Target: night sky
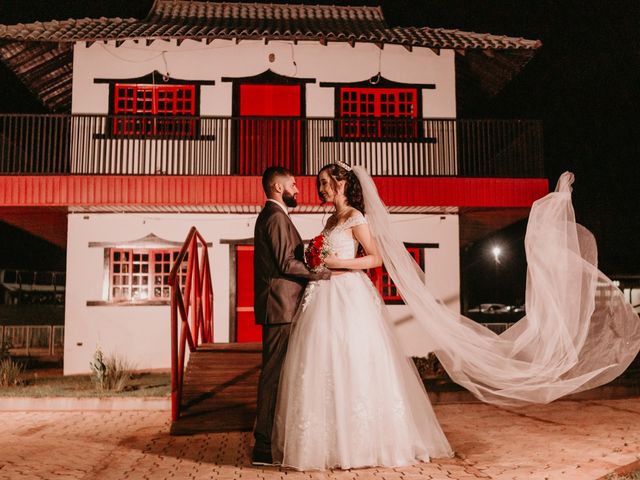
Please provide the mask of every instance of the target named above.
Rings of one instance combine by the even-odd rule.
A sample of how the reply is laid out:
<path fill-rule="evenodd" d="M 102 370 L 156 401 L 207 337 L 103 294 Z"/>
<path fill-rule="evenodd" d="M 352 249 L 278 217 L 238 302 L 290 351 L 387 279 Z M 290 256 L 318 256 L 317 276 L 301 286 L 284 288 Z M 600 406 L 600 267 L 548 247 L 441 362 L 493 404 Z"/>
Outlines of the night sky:
<path fill-rule="evenodd" d="M 568 169 L 575 173 L 574 202 L 577 219 L 594 233 L 600 248 L 600 268 L 608 274 L 640 274 L 640 166 L 640 123 L 638 115 L 640 104 L 640 1 L 511 0 L 421 0 L 343 1 L 333 0 L 327 3 L 342 5 L 382 5 L 389 25 L 442 27 L 536 39 L 543 41 L 543 47 L 518 76 L 496 97 L 465 112 L 464 116 L 470 118 L 539 118 L 544 124 L 546 173 L 553 188 L 560 173 Z M 69 1 L 4 0 L 0 7 L 0 23 L 8 24 L 41 20 L 87 17 L 144 17 L 152 5 L 152 0 L 99 2 Z M 3 65 L 0 69 L 0 112 L 34 112 L 45 111 Z M 524 225 L 516 225 L 506 233 L 514 242 L 521 241 Z"/>

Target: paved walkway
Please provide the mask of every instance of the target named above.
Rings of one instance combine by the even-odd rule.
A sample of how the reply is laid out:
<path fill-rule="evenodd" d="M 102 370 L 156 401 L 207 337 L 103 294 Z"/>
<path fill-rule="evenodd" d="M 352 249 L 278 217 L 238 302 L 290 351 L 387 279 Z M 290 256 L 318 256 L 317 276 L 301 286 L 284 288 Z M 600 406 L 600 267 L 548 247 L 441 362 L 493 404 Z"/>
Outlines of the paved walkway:
<path fill-rule="evenodd" d="M 304 473 L 271 468 L 254 468 L 249 463 L 250 433 L 204 434 L 187 437 L 168 436 L 169 425 L 168 412 L 145 411 L 91 412 L 0 412 L 0 479 L 198 479 L 242 480 L 353 479 L 407 480 L 428 479 L 595 479 L 640 459 L 640 397 L 621 400 L 585 401 L 560 401 L 550 405 L 503 410 L 485 404 L 453 404 L 436 406 L 436 411 L 451 443 L 459 457 L 400 469 L 372 469 Z"/>

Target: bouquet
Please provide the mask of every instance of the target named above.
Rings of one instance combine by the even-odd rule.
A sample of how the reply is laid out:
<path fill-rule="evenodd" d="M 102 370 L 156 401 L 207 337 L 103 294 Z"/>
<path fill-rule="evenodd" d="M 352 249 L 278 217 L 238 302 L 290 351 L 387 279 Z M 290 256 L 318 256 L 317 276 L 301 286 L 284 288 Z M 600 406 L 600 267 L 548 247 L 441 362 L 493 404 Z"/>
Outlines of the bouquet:
<path fill-rule="evenodd" d="M 326 242 L 326 238 L 324 234 L 320 234 L 312 239 L 309 243 L 305 251 L 304 256 L 305 262 L 310 271 L 314 272 L 318 272 L 326 268 L 324 264 L 324 260 L 329 254 L 330 250 Z"/>

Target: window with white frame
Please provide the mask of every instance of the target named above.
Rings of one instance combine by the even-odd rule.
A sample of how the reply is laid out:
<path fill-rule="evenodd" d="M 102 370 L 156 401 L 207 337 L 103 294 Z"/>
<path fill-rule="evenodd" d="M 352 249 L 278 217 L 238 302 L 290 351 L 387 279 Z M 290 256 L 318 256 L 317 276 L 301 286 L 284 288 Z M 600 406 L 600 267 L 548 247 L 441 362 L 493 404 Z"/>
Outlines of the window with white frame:
<path fill-rule="evenodd" d="M 165 249 L 145 249 L 109 248 L 108 252 L 109 264 L 109 290 L 108 299 L 112 302 L 170 301 L 171 295 L 171 289 L 168 281 L 172 266 L 177 258 L 180 250 L 175 248 Z M 183 289 L 186 283 L 187 267 L 187 262 L 183 260 L 179 275 L 180 284 Z"/>

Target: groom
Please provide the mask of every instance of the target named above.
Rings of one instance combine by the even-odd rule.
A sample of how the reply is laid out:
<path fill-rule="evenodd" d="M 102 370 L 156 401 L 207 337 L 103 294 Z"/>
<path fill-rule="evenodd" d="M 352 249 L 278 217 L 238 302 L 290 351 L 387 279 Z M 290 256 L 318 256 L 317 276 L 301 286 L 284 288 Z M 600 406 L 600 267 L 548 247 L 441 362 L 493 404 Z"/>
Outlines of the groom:
<path fill-rule="evenodd" d="M 262 184 L 267 200 L 256 221 L 254 236 L 254 290 L 256 323 L 262 325 L 262 370 L 259 378 L 256 422 L 254 431 L 255 441 L 252 457 L 253 465 L 272 465 L 271 440 L 280 373 L 286 352 L 291 324 L 308 281 L 329 278 L 330 272 L 311 273 L 304 264 L 304 246 L 300 236 L 289 216 L 288 209 L 296 207 L 298 191 L 295 180 L 290 171 L 281 166 L 268 167 L 263 174 Z"/>

